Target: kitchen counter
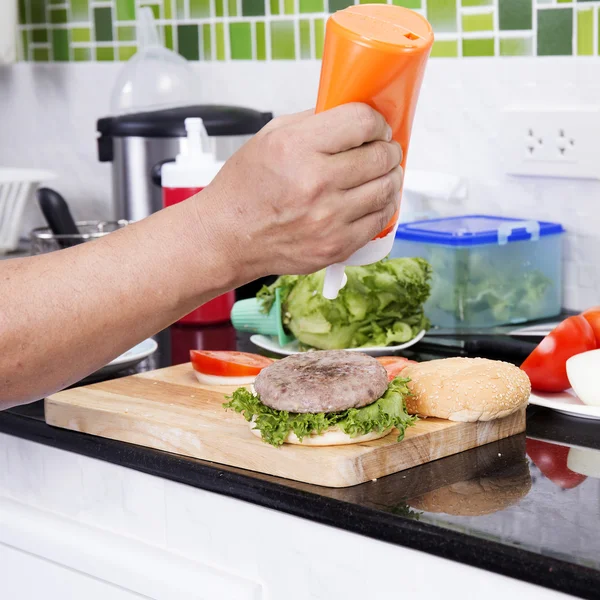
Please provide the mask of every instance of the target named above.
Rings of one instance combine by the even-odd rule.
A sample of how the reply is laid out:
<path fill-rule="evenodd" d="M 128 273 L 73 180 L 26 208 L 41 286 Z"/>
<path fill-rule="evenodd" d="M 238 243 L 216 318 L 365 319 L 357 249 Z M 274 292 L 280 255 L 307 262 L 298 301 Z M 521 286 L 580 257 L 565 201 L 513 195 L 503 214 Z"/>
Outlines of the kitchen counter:
<path fill-rule="evenodd" d="M 42 402 L 0 413 L 0 432 L 158 477 L 240 500 L 381 541 L 408 548 L 582 598 L 600 598 L 600 479 L 575 477 L 566 472 L 566 453 L 570 444 L 600 454 L 600 422 L 572 418 L 533 406 L 528 409 L 527 434 L 513 437 L 352 488 L 332 489 L 299 483 L 97 437 L 49 427 L 44 423 Z M 185 362 L 190 348 L 255 350 L 245 336 L 237 337 L 229 326 L 199 330 L 174 327 L 158 335 L 159 352 L 137 368 L 143 370 Z M 426 360 L 442 356 L 418 345 L 410 357 Z M 528 449 L 547 475 L 525 454 Z"/>

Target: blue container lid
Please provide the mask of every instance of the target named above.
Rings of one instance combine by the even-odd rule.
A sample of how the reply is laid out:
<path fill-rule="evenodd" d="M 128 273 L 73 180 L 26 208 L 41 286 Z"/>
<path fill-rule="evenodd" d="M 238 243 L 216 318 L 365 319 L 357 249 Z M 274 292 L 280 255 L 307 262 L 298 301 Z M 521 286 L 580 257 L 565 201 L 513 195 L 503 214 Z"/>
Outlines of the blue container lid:
<path fill-rule="evenodd" d="M 504 244 L 518 241 L 531 240 L 536 240 L 542 237 L 564 233 L 564 229 L 561 224 L 548 222 L 481 215 L 467 215 L 462 216 L 399 224 L 395 239 L 450 246 L 466 247 L 490 244 Z"/>

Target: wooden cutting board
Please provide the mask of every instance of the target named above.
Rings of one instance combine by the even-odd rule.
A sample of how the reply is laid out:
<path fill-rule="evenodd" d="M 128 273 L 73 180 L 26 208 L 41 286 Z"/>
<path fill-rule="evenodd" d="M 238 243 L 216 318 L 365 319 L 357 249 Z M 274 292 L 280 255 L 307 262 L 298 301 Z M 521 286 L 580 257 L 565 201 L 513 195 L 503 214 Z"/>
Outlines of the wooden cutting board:
<path fill-rule="evenodd" d="M 235 389 L 199 385 L 189 363 L 64 391 L 45 399 L 45 421 L 50 425 L 131 443 L 308 483 L 331 487 L 346 487 L 355 485 L 523 432 L 525 428 L 525 410 L 495 421 L 475 423 L 459 423 L 438 419 L 423 419 L 407 430 L 403 442 L 397 442 L 395 432 L 381 439 L 361 444 L 333 447 L 306 447 L 290 445 L 275 448 L 263 442 L 251 433 L 248 424 L 240 414 L 223 410 L 224 393 L 231 393 Z"/>

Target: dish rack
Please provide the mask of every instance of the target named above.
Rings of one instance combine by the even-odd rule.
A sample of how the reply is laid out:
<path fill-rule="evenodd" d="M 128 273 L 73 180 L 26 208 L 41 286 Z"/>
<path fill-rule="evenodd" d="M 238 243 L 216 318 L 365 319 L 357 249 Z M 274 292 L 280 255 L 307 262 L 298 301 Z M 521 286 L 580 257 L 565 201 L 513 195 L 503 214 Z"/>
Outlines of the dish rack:
<path fill-rule="evenodd" d="M 34 195 L 37 188 L 41 182 L 55 179 L 55 173 L 36 169 L 6 168 L 0 167 L 0 255 L 17 249 L 21 230 L 22 219 L 26 205 Z"/>

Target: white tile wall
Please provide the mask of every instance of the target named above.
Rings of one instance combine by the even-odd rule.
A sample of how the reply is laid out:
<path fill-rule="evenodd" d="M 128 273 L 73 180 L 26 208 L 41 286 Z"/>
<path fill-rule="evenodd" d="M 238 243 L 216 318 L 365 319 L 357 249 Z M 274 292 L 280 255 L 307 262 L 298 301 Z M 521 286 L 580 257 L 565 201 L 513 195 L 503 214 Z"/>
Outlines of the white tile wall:
<path fill-rule="evenodd" d="M 600 181 L 520 178 L 506 176 L 498 140 L 501 110 L 512 103 L 551 106 L 600 104 L 600 61 L 596 58 L 516 58 L 512 59 L 431 60 L 428 67 L 412 136 L 408 167 L 459 174 L 469 180 L 470 194 L 465 204 L 440 207 L 447 213 L 473 211 L 561 221 L 569 231 L 565 245 L 565 304 L 576 309 L 600 302 Z M 94 218 L 110 215 L 110 167 L 96 161 L 95 120 L 106 114 L 111 86 L 120 64 L 44 65 L 21 64 L 0 70 L 0 165 L 37 166 L 55 169 L 61 175 L 56 185 L 73 204 L 77 218 Z M 317 61 L 266 64 L 239 62 L 211 64 L 195 63 L 202 89 L 199 101 L 241 105 L 283 113 L 312 107 L 316 95 L 320 65 Z M 25 230 L 41 221 L 35 207 L 31 207 L 24 224 Z"/>

